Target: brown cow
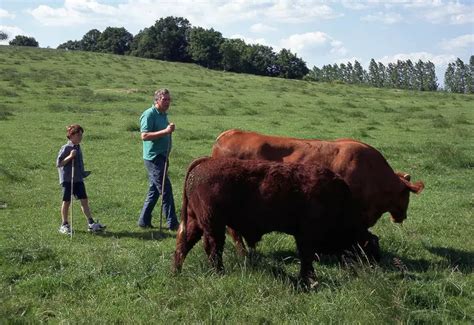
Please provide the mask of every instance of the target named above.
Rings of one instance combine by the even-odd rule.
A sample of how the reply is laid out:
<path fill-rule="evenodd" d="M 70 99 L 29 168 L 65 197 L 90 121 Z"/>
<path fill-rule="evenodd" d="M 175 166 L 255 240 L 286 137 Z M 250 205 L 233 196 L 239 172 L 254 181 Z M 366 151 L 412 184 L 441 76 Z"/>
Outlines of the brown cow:
<path fill-rule="evenodd" d="M 380 152 L 365 143 L 349 139 L 341 139 L 333 141 L 311 140 L 263 135 L 255 132 L 248 132 L 232 129 L 221 133 L 213 146 L 212 153 L 212 158 L 227 157 L 243 159 L 256 159 L 286 162 L 292 162 L 316 164 L 329 169 L 342 177 L 352 191 L 354 197 L 361 205 L 363 212 L 361 221 L 367 228 L 372 227 L 385 212 L 390 212 L 394 222 L 401 223 L 406 218 L 410 192 L 419 193 L 424 189 L 424 182 L 410 183 L 410 175 L 403 173 L 395 173 Z"/>
<path fill-rule="evenodd" d="M 316 279 L 312 265 L 315 252 L 328 253 L 337 253 L 369 240 L 367 229 L 360 222 L 359 211 L 354 204 L 351 193 L 346 183 L 332 171 L 310 164 L 284 163 L 264 161 L 246 161 L 235 159 L 214 159 L 207 157 L 195 160 L 189 167 L 185 180 L 181 218 L 173 266 L 175 272 L 180 270 L 187 254 L 202 236 L 205 250 L 212 265 L 218 270 L 223 270 L 222 255 L 225 238 L 225 227 L 229 226 L 239 232 L 250 246 L 254 247 L 264 234 L 274 231 L 286 233 L 294 236 L 301 261 L 300 275 L 306 285 Z"/>

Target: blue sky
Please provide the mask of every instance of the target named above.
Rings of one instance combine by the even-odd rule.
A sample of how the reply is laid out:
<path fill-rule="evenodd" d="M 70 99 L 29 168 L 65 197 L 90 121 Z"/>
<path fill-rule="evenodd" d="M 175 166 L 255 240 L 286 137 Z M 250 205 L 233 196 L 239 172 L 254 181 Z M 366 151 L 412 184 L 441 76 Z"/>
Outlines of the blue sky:
<path fill-rule="evenodd" d="M 221 32 L 225 38 L 240 38 L 249 43 L 257 43 L 272 46 L 275 51 L 288 48 L 303 58 L 309 67 L 358 60 L 366 69 L 371 58 L 386 64 L 398 60 L 430 60 L 435 63 L 440 81 L 447 64 L 459 57 L 466 63 L 474 52 L 474 0 L 337 0 L 256 0 L 252 1 L 232 0 L 60 0 L 0 0 L 0 29 L 8 34 L 10 39 L 19 34 L 35 37 L 41 47 L 55 47 L 68 40 L 79 40 L 89 30 L 95 28 L 102 31 L 108 26 L 125 28 L 134 35 L 142 29 L 150 26 L 161 17 L 176 16 L 187 18 L 193 26 L 212 28 Z"/>

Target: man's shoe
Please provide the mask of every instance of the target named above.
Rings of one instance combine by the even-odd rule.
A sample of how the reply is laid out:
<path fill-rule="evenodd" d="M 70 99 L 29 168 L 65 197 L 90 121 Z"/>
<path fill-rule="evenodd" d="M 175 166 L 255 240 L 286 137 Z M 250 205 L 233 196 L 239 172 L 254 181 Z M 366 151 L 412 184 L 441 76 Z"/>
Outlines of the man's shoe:
<path fill-rule="evenodd" d="M 91 224 L 88 224 L 88 231 L 93 233 L 100 232 L 104 230 L 105 230 L 106 226 L 101 224 L 97 222 L 95 222 Z"/>
<path fill-rule="evenodd" d="M 60 226 L 59 231 L 59 232 L 63 234 L 70 235 L 71 233 L 71 229 L 69 225 L 70 224 L 64 224 Z"/>
<path fill-rule="evenodd" d="M 139 227 L 143 229 L 151 229 L 155 228 L 152 224 L 146 225 L 144 225 L 138 224 Z"/>
<path fill-rule="evenodd" d="M 179 224 L 175 224 L 177 225 L 170 226 L 169 229 L 171 231 L 177 231 L 179 227 Z"/>

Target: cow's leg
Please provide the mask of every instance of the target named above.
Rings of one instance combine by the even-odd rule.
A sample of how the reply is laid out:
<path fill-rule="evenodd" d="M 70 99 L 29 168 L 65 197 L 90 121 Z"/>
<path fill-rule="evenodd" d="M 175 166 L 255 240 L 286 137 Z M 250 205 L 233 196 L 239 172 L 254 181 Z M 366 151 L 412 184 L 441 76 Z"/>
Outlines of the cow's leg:
<path fill-rule="evenodd" d="M 180 271 L 185 258 L 188 253 L 197 242 L 198 242 L 202 235 L 202 231 L 194 219 L 188 219 L 186 230 L 184 229 L 184 225 L 182 222 L 180 225 L 177 236 L 177 241 L 176 250 L 174 256 L 173 272 L 178 272 Z"/>
<path fill-rule="evenodd" d="M 230 227 L 227 227 L 227 231 L 232 238 L 233 240 L 237 251 L 240 256 L 246 256 L 248 253 L 244 242 L 242 237 L 237 231 Z"/>
<path fill-rule="evenodd" d="M 359 243 L 367 257 L 371 260 L 375 260 L 376 262 L 380 262 L 381 255 L 378 236 L 374 235 L 370 231 L 366 230 L 364 238 L 362 242 L 363 243 Z"/>
<path fill-rule="evenodd" d="M 213 229 L 209 232 L 205 232 L 203 238 L 204 248 L 208 257 L 209 261 L 212 266 L 217 272 L 222 273 L 224 270 L 222 258 L 223 251 L 225 240 L 225 226 L 221 227 L 218 227 L 223 229 Z"/>
<path fill-rule="evenodd" d="M 314 249 L 312 249 L 312 245 L 311 241 L 303 238 L 297 237 L 296 239 L 296 243 L 301 263 L 300 272 L 300 276 L 305 286 L 309 288 L 313 288 L 317 286 L 318 282 L 316 280 L 316 274 L 312 264 L 314 257 Z"/>

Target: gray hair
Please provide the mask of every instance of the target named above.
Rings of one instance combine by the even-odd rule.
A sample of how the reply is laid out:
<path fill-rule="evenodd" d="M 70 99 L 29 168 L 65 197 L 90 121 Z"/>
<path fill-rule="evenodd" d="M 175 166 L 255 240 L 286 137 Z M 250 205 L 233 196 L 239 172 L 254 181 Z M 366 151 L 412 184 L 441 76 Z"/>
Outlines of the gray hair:
<path fill-rule="evenodd" d="M 154 101 L 156 102 L 160 99 L 165 95 L 169 95 L 170 93 L 168 89 L 164 88 L 157 90 L 154 94 Z"/>

